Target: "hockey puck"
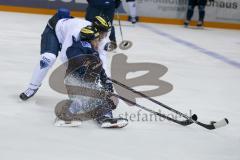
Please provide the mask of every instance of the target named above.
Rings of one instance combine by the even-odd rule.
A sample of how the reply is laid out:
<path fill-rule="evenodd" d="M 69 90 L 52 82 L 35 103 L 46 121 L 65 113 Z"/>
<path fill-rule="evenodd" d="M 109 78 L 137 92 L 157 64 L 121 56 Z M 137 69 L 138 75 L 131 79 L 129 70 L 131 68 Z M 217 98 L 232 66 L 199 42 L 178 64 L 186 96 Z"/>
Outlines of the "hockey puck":
<path fill-rule="evenodd" d="M 229 121 L 226 117 L 225 120 L 228 125 L 229 123 Z"/>
<path fill-rule="evenodd" d="M 133 43 L 130 41 L 124 40 L 119 44 L 119 48 L 123 50 L 126 50 L 132 47 Z"/>

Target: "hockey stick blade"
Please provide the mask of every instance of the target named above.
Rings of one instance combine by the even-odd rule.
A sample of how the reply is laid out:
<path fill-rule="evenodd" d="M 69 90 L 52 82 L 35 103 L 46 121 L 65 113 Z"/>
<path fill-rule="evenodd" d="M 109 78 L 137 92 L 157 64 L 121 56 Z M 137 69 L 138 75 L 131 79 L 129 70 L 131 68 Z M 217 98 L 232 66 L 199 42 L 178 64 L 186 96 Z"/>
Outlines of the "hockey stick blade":
<path fill-rule="evenodd" d="M 209 124 L 206 124 L 196 121 L 197 124 L 207 129 L 211 130 L 226 126 L 228 123 L 229 125 L 229 122 L 227 118 L 225 118 L 217 122 Z"/>
<path fill-rule="evenodd" d="M 227 118 L 225 118 L 213 124 L 215 128 L 218 128 L 226 126 L 228 123 L 229 125 L 229 122 Z"/>

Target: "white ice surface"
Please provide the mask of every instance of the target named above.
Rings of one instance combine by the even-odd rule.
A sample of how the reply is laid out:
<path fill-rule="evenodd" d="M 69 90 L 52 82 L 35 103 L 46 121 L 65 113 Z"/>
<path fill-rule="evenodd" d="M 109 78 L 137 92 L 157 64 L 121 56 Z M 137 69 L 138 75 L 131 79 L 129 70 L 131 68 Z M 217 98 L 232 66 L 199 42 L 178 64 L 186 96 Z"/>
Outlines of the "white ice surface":
<path fill-rule="evenodd" d="M 166 121 L 162 122 L 156 121 L 131 121 L 126 128 L 113 130 L 101 129 L 92 122 L 86 122 L 79 128 L 58 128 L 53 126 L 55 104 L 67 97 L 52 90 L 48 84 L 48 78 L 46 78 L 39 92 L 30 100 L 26 102 L 18 102 L 18 96 L 26 87 L 31 76 L 33 69 L 38 62 L 39 56 L 41 32 L 50 16 L 40 15 L 0 12 L 1 21 L 0 30 L 0 70 L 1 74 L 0 87 L 0 160 L 122 160 L 240 160 L 240 68 L 202 53 L 198 50 L 177 42 L 170 38 L 156 33 L 156 32 L 165 33 L 179 39 L 187 41 L 207 50 L 215 52 L 236 62 L 240 62 L 240 31 L 232 30 L 212 29 L 208 28 L 204 30 L 186 29 L 180 26 L 149 24 L 138 24 L 134 27 L 123 27 L 124 38 L 134 42 L 133 48 L 124 52 L 128 57 L 128 62 L 147 62 L 160 63 L 168 68 L 168 72 L 161 78 L 174 86 L 173 90 L 168 94 L 154 98 L 187 114 L 190 109 L 199 116 L 199 120 L 206 123 L 212 120 L 219 120 L 225 117 L 229 118 L 230 124 L 226 127 L 211 131 L 205 129 L 193 124 L 187 128 Z M 130 107 L 121 101 L 115 115 L 127 112 L 136 114 L 139 108 Z M 150 106 L 153 104 L 143 99 L 138 99 L 138 102 L 146 106 Z M 116 28 L 117 36 L 120 40 L 119 28 Z M 58 67 L 59 62 L 53 66 Z M 147 112 L 140 111 L 142 115 Z M 155 30 L 151 31 L 148 27 Z"/>

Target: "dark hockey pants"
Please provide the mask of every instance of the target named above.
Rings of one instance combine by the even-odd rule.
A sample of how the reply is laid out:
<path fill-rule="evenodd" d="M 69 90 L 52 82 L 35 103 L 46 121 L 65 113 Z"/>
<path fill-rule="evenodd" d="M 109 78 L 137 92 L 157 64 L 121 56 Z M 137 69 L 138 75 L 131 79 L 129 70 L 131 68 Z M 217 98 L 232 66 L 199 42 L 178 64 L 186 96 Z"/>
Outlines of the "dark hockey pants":
<path fill-rule="evenodd" d="M 202 22 L 204 21 L 205 13 L 205 7 L 207 3 L 207 0 L 189 0 L 187 14 L 187 18 L 185 18 L 189 21 L 190 21 L 193 15 L 194 10 L 195 6 L 198 6 L 199 14 L 199 21 Z"/>

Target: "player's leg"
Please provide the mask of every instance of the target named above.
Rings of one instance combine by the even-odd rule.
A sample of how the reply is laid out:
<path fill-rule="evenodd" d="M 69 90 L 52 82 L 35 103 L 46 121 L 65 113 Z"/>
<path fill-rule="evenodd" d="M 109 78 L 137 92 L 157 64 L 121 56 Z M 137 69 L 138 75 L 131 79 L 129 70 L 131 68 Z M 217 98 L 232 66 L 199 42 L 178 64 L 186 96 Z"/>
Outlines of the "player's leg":
<path fill-rule="evenodd" d="M 187 27 L 188 27 L 189 24 L 193 15 L 194 9 L 197 3 L 197 0 L 189 0 L 188 3 L 188 7 L 186 17 L 186 21 L 185 19 L 184 26 Z"/>
<path fill-rule="evenodd" d="M 76 99 L 72 101 L 71 100 L 63 101 L 63 103 L 60 102 L 56 107 L 55 109 L 55 113 L 57 117 L 55 124 L 57 126 L 69 126 L 73 127 L 81 125 L 81 122 L 84 121 L 88 120 L 95 119 L 98 124 L 103 128 L 121 128 L 125 127 L 128 123 L 128 120 L 125 118 L 114 118 L 112 114 L 112 110 L 116 108 L 116 105 L 110 99 L 104 100 L 104 102 L 98 99 L 99 100 L 91 100 L 87 102 L 83 99 Z"/>
<path fill-rule="evenodd" d="M 90 5 L 89 4 L 86 10 L 86 12 L 85 19 L 91 22 L 92 22 L 95 16 L 99 16 L 101 13 L 101 9 L 99 9 Z"/>
<path fill-rule="evenodd" d="M 100 127 L 105 128 L 121 128 L 125 127 L 128 123 L 128 120 L 125 118 L 120 117 L 114 118 L 113 115 L 112 111 L 117 108 L 118 100 L 118 98 L 114 97 L 110 97 L 108 98 L 103 102 L 106 102 L 102 105 L 105 105 L 104 108 L 110 108 L 111 110 L 107 112 L 105 112 L 105 114 L 101 116 L 100 116 L 95 119 L 96 121 L 100 126 Z"/>
<path fill-rule="evenodd" d="M 46 75 L 48 71 L 52 66 L 55 63 L 58 52 L 60 49 L 60 45 L 57 38 L 55 34 L 55 31 L 50 28 L 51 27 L 46 26 L 41 38 L 41 54 L 40 59 L 38 63 L 33 72 L 33 74 L 27 90 L 20 94 L 20 98 L 23 100 L 26 100 L 33 96 L 37 91 Z"/>
<path fill-rule="evenodd" d="M 88 97 L 80 98 L 82 96 L 71 96 L 71 100 L 66 100 L 59 103 L 58 104 L 55 108 L 55 112 L 57 119 L 56 117 L 55 124 L 57 126 L 70 126 L 72 127 L 81 125 L 81 122 L 97 118 L 97 117 L 101 117 L 106 113 L 107 113 L 112 110 L 103 106 L 101 100 Z"/>
<path fill-rule="evenodd" d="M 61 102 L 57 105 L 55 109 L 55 113 L 57 117 L 55 122 L 55 126 L 64 126 L 75 127 L 81 125 L 81 122 L 87 120 L 95 119 L 98 124 L 103 128 L 120 128 L 124 127 L 128 124 L 128 120 L 124 118 L 113 118 L 112 114 L 112 110 L 116 108 L 115 104 L 110 100 L 104 100 L 89 98 L 89 101 L 86 101 L 86 97 L 83 99 L 67 100 Z"/>
<path fill-rule="evenodd" d="M 100 16 L 98 15 L 102 16 L 102 15 L 108 18 L 112 24 L 114 16 L 115 8 L 111 8 L 103 9 L 97 8 L 90 5 L 88 5 L 86 12 L 85 19 L 91 22 L 92 22 L 95 16 Z M 112 25 L 110 36 L 109 35 L 110 42 L 108 44 L 108 48 L 109 48 L 111 49 L 106 49 L 104 50 L 109 50 L 111 51 L 117 48 L 117 46 L 115 34 L 115 29 Z"/>
<path fill-rule="evenodd" d="M 61 102 L 55 107 L 56 120 L 55 118 L 55 126 L 60 127 L 76 127 L 81 125 L 81 121 L 79 120 L 74 119 L 74 115 L 71 113 L 70 109 L 69 109 L 71 105 L 74 102 L 70 100 L 66 100 Z"/>
<path fill-rule="evenodd" d="M 199 12 L 199 19 L 197 25 L 199 27 L 203 27 L 205 14 L 205 7 L 207 3 L 207 0 L 199 0 L 198 6 Z"/>
<path fill-rule="evenodd" d="M 101 14 L 105 16 L 106 17 L 108 17 L 112 25 L 112 26 L 109 38 L 111 42 L 111 44 L 110 48 L 112 48 L 112 50 L 116 49 L 117 47 L 117 45 L 115 33 L 115 27 L 113 25 L 113 21 L 115 12 L 115 8 L 110 8 L 102 10 Z"/>
<path fill-rule="evenodd" d="M 136 4 L 135 0 L 126 0 L 127 4 L 128 4 L 129 12 L 129 21 L 133 22 L 131 23 L 136 23 L 137 21 L 136 8 Z"/>
<path fill-rule="evenodd" d="M 100 126 L 100 127 L 105 128 L 122 128 L 128 125 L 128 120 L 125 118 L 120 118 L 122 117 L 117 118 L 113 118 L 112 116 L 112 112 L 109 112 L 109 113 L 102 117 L 97 120 L 99 121 L 97 121 Z"/>
<path fill-rule="evenodd" d="M 88 6 L 86 10 L 86 12 L 85 19 L 91 22 L 92 22 L 95 16 L 104 16 L 108 18 L 110 20 L 111 24 L 112 24 L 114 16 L 115 8 L 97 8 L 93 6 L 89 5 Z M 108 47 L 113 49 L 110 50 L 113 50 L 117 48 L 117 46 L 115 34 L 115 28 L 113 27 L 112 26 L 111 31 L 109 38 L 111 42 L 110 44 L 110 41 Z"/>

